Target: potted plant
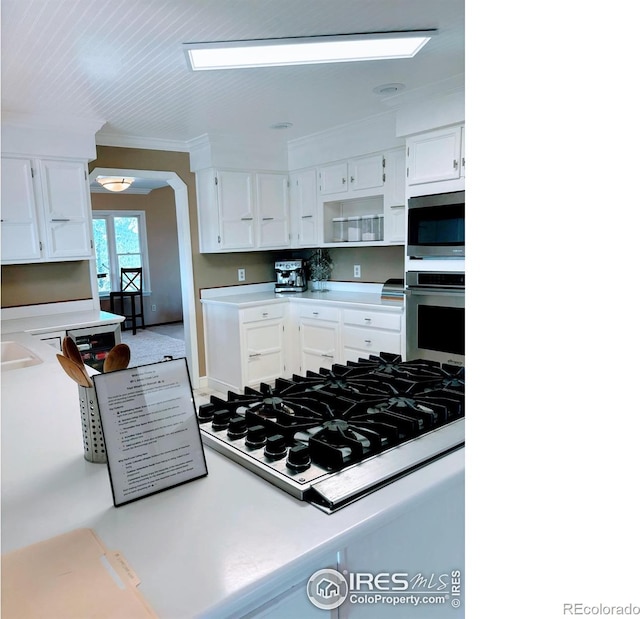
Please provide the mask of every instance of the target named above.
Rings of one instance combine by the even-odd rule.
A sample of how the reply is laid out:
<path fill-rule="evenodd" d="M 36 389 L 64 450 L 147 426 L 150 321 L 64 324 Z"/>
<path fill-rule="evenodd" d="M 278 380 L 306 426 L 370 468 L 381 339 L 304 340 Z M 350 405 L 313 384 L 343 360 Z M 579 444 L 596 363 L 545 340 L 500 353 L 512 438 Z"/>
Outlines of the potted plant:
<path fill-rule="evenodd" d="M 329 250 L 321 248 L 312 252 L 309 259 L 309 270 L 310 278 L 313 283 L 313 289 L 317 291 L 327 291 L 326 282 L 330 277 L 333 265 Z"/>

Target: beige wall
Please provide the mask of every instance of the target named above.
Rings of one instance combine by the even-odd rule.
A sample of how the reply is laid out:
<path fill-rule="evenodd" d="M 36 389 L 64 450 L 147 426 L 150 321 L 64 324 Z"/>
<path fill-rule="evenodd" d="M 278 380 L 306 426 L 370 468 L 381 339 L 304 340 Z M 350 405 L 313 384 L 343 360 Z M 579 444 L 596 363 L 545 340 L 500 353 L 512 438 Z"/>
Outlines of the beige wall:
<path fill-rule="evenodd" d="M 2 308 L 49 303 L 92 299 L 89 261 L 73 261 L 71 262 L 56 262 L 36 264 L 4 265 L 1 270 L 2 286 Z"/>
<path fill-rule="evenodd" d="M 330 250 L 334 266 L 331 279 L 339 281 L 350 281 L 366 283 L 382 283 L 392 278 L 404 278 L 404 246 L 391 246 L 389 247 L 370 247 L 334 248 Z M 361 268 L 361 277 L 357 279 L 353 277 L 354 267 L 357 263 Z"/>

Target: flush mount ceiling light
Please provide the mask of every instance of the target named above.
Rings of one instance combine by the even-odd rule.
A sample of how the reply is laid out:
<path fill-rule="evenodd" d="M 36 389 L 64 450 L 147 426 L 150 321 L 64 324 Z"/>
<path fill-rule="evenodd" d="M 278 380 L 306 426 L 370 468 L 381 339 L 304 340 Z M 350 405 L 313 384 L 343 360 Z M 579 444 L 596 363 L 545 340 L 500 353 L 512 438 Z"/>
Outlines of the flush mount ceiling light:
<path fill-rule="evenodd" d="M 265 67 L 391 59 L 410 58 L 420 51 L 435 33 L 435 29 L 431 30 L 305 37 L 222 42 L 218 43 L 192 43 L 184 44 L 185 52 L 191 67 L 194 71 L 205 70 Z"/>
<path fill-rule="evenodd" d="M 101 186 L 110 191 L 115 192 L 120 192 L 125 190 L 130 187 L 134 180 L 134 178 L 124 177 L 97 177 L 96 180 Z"/>

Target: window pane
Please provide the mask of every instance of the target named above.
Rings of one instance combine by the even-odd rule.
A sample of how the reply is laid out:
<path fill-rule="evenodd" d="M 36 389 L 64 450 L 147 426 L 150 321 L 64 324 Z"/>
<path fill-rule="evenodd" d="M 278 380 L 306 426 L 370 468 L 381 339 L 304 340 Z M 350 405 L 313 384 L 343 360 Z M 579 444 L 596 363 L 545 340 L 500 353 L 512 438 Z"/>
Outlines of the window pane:
<path fill-rule="evenodd" d="M 137 268 L 142 266 L 141 261 L 141 254 L 127 254 L 125 255 L 119 255 L 119 268 Z"/>
<path fill-rule="evenodd" d="M 93 233 L 96 258 L 96 268 L 98 276 L 98 292 L 111 292 L 110 273 L 107 233 L 106 219 L 102 218 L 100 219 L 93 219 Z"/>
<path fill-rule="evenodd" d="M 114 222 L 116 246 L 116 252 L 119 254 L 125 254 L 129 253 L 140 254 L 140 247 L 138 221 L 138 217 L 114 217 Z"/>

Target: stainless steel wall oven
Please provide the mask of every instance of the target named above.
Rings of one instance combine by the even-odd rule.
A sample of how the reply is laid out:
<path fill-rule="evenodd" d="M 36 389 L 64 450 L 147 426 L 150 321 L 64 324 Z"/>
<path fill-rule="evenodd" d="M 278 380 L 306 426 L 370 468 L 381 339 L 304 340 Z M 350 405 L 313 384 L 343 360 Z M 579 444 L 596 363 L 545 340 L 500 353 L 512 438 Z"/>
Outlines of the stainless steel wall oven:
<path fill-rule="evenodd" d="M 407 337 L 406 356 L 408 360 L 424 359 L 452 365 L 464 366 L 465 354 L 465 274 L 460 272 L 407 272 L 406 277 L 406 331 Z"/>

